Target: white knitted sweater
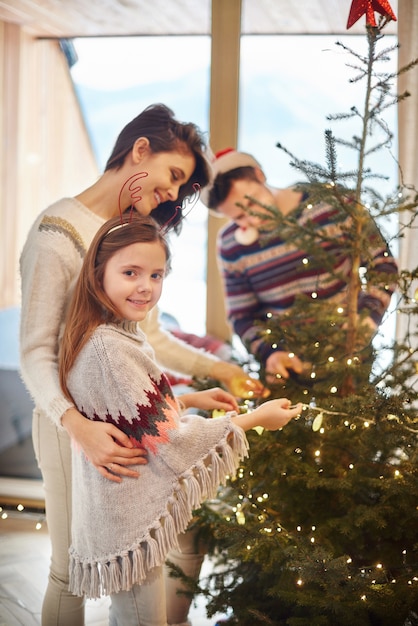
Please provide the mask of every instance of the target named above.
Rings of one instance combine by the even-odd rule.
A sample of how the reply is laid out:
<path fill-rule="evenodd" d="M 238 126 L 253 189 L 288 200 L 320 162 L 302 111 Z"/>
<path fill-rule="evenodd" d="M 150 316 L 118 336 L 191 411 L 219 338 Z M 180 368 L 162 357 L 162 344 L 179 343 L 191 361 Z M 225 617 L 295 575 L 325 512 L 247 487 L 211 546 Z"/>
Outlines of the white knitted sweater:
<path fill-rule="evenodd" d="M 79 355 L 68 379 L 69 389 L 80 411 L 88 418 L 113 423 L 127 434 L 135 445 L 145 447 L 148 452 L 148 463 L 137 467 L 140 478 L 124 478 L 120 484 L 103 478 L 80 450 L 73 449 L 73 502 L 72 545 L 70 551 L 70 591 L 92 598 L 130 589 L 133 584 L 142 582 L 150 569 L 164 563 L 168 551 L 177 544 L 177 535 L 185 530 L 194 510 L 207 498 L 214 495 L 218 486 L 234 473 L 239 463 L 247 454 L 248 446 L 244 431 L 233 423 L 229 416 L 217 419 L 207 419 L 194 415 L 179 416 L 179 408 L 166 377 L 153 360 L 153 352 L 141 330 L 132 321 L 117 325 L 109 324 L 98 327 Z"/>
<path fill-rule="evenodd" d="M 63 322 L 72 291 L 80 271 L 85 252 L 97 230 L 103 224 L 103 220 L 74 198 L 64 198 L 53 204 L 38 216 L 29 233 L 21 255 L 20 263 L 22 290 L 22 303 L 20 340 L 22 377 L 38 408 L 59 426 L 62 414 L 72 405 L 61 393 L 58 376 L 58 347 L 63 328 Z M 141 325 L 155 351 L 157 361 L 163 368 L 189 375 L 208 376 L 216 357 L 187 345 L 159 327 L 158 308 L 156 306 Z"/>

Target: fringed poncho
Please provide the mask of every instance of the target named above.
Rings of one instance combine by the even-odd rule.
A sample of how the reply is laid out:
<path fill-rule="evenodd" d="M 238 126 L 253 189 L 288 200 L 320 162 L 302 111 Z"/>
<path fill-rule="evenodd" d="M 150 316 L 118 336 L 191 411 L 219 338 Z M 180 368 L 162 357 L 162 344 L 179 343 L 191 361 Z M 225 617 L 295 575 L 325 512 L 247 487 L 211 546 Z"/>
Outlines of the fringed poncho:
<path fill-rule="evenodd" d="M 79 410 L 89 419 L 112 423 L 125 432 L 136 446 L 143 446 L 148 452 L 148 464 L 133 466 L 140 474 L 139 478 L 124 478 L 119 484 L 103 477 L 79 449 L 73 448 L 73 507 L 72 544 L 70 550 L 70 592 L 93 598 L 129 589 L 135 584 L 140 584 L 151 569 L 164 563 L 168 551 L 177 545 L 177 535 L 186 529 L 194 511 L 206 499 L 214 495 L 218 486 L 235 473 L 239 462 L 248 454 L 248 444 L 243 430 L 231 421 L 230 416 L 210 420 L 196 415 L 180 416 L 178 403 L 165 376 L 155 363 L 152 349 L 136 323 L 128 322 L 118 325 L 103 325 L 96 329 L 77 359 L 69 376 L 68 387 Z"/>

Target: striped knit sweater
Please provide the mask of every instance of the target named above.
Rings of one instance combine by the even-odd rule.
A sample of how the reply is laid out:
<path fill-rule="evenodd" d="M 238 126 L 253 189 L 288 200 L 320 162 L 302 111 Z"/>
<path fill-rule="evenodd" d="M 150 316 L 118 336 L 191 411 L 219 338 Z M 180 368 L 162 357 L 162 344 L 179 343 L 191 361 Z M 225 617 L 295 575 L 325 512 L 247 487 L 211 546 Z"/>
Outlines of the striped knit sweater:
<path fill-rule="evenodd" d="M 316 301 L 332 300 L 344 306 L 347 292 L 347 281 L 351 268 L 350 258 L 344 251 L 342 244 L 344 240 L 344 229 L 349 222 L 335 224 L 336 209 L 327 204 L 308 205 L 307 194 L 295 212 L 297 223 L 301 226 L 309 221 L 331 239 L 318 244 L 333 259 L 332 268 L 318 267 L 304 250 L 298 248 L 290 241 L 286 241 L 278 236 L 261 238 L 251 245 L 245 246 L 238 243 L 234 237 L 238 226 L 234 223 L 228 224 L 220 231 L 218 239 L 218 256 L 223 278 L 228 317 L 236 333 L 250 352 L 254 352 L 254 345 L 257 345 L 256 355 L 263 363 L 276 349 L 260 339 L 260 329 L 256 322 L 266 321 L 267 314 L 280 315 L 291 310 L 297 295 L 315 293 Z M 358 311 L 366 311 L 376 324 L 380 323 L 389 303 L 394 286 L 389 284 L 382 288 L 369 286 L 359 294 Z M 397 266 L 384 241 L 379 237 L 378 245 L 368 251 L 374 268 L 389 274 L 388 281 L 397 273 Z"/>
<path fill-rule="evenodd" d="M 73 488 L 72 545 L 70 551 L 70 590 L 75 594 L 92 598 L 129 589 L 135 584 L 140 584 L 151 569 L 164 563 L 168 551 L 177 545 L 177 535 L 185 530 L 195 509 L 208 497 L 213 497 L 218 486 L 234 473 L 239 463 L 247 454 L 248 446 L 244 431 L 233 423 L 229 415 L 216 419 L 206 419 L 196 415 L 179 416 L 179 407 L 166 377 L 155 363 L 152 350 L 143 333 L 134 322 L 127 322 L 117 325 L 109 324 L 98 327 L 80 353 L 68 377 L 68 386 L 78 408 L 88 419 L 113 423 L 128 435 L 134 445 L 144 447 L 148 452 L 148 463 L 137 467 L 139 478 L 124 478 L 120 484 L 103 478 L 82 452 L 74 447 L 72 456 Z"/>

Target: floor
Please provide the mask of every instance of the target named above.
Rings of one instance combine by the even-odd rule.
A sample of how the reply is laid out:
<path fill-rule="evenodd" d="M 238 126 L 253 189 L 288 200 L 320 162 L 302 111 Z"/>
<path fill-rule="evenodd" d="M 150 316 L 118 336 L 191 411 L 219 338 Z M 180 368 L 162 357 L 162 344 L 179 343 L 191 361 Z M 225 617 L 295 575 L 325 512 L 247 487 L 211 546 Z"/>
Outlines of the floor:
<path fill-rule="evenodd" d="M 43 516 L 28 515 L 24 512 L 0 511 L 0 626 L 39 626 L 42 600 L 48 574 L 49 556 L 49 540 L 47 527 Z M 108 626 L 108 598 L 87 602 L 86 613 L 86 626 Z M 196 605 L 191 608 L 190 616 L 193 626 L 214 626 L 217 620 L 215 616 L 208 620 L 203 602 L 198 599 Z M 201 573 L 203 577 L 211 564 L 205 563 Z"/>

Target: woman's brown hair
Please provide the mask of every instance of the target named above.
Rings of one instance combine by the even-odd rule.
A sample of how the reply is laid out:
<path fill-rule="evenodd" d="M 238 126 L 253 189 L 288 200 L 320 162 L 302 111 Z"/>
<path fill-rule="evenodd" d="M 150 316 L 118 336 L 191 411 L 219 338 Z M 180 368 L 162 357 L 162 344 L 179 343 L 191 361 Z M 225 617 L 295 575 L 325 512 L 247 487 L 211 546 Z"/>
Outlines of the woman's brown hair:
<path fill-rule="evenodd" d="M 176 201 L 167 201 L 159 205 L 152 213 L 153 218 L 161 225 L 168 224 L 178 233 L 181 225 L 182 213 L 177 207 L 181 209 L 185 200 L 196 195 L 195 185 L 203 189 L 210 181 L 210 166 L 205 155 L 206 145 L 202 133 L 195 124 L 178 121 L 175 117 L 173 111 L 163 104 L 153 104 L 143 111 L 123 128 L 118 137 L 104 170 L 117 169 L 121 167 L 138 138 L 145 137 L 149 140 L 150 147 L 153 153 L 178 151 L 183 152 L 189 152 L 195 157 L 195 168 L 189 180 L 180 187 L 179 195 Z M 121 207 L 124 212 L 129 207 Z"/>
<path fill-rule="evenodd" d="M 103 280 L 106 264 L 113 255 L 123 248 L 135 243 L 160 243 L 164 249 L 166 257 L 166 267 L 168 272 L 170 261 L 170 252 L 166 241 L 157 222 L 149 216 L 144 216 L 137 214 L 132 214 L 127 221 L 122 222 L 119 216 L 109 220 L 99 229 L 89 247 L 84 260 L 81 271 L 74 290 L 67 316 L 63 338 L 60 346 L 59 367 L 59 376 L 61 386 L 65 395 L 71 399 L 67 386 L 67 377 L 78 355 L 97 326 L 105 322 L 116 322 L 119 318 L 119 313 L 107 296 L 103 288 Z"/>

